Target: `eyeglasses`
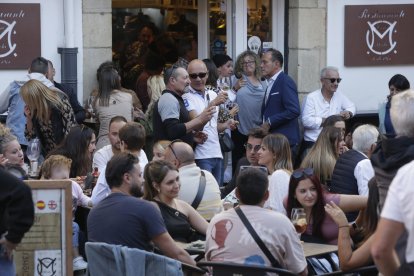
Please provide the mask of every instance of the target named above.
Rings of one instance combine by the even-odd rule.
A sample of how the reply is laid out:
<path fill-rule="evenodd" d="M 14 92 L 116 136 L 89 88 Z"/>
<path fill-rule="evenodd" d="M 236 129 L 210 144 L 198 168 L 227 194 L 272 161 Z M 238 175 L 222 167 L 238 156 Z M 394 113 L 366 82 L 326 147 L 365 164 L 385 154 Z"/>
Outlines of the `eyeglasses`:
<path fill-rule="evenodd" d="M 248 149 L 246 150 L 251 151 L 253 148 L 254 152 L 258 152 L 260 150 L 261 146 L 262 145 L 254 145 L 253 147 L 253 145 L 249 143 L 245 143 L 247 144 L 244 144 L 245 149 Z"/>
<path fill-rule="evenodd" d="M 298 179 L 303 178 L 301 177 L 306 176 L 308 177 L 312 176 L 314 172 L 313 168 L 305 168 L 303 169 L 298 169 L 293 172 L 292 175 L 293 178 Z"/>
<path fill-rule="evenodd" d="M 201 79 L 205 77 L 206 77 L 207 73 L 208 72 L 204 72 L 200 73 L 197 73 L 199 74 L 195 73 L 189 74 L 189 77 L 192 79 L 196 79 L 198 77 Z"/>
<path fill-rule="evenodd" d="M 173 144 L 177 142 L 182 142 L 182 140 L 178 139 L 174 140 L 167 146 L 171 149 L 171 150 L 176 160 L 177 159 L 179 161 L 181 160 L 177 157 L 176 153 L 173 148 Z"/>
<path fill-rule="evenodd" d="M 255 63 L 255 61 L 253 60 L 251 61 L 246 61 L 241 63 L 242 65 L 246 65 Z"/>
<path fill-rule="evenodd" d="M 164 75 L 168 81 L 171 78 L 174 72 L 178 67 L 179 66 L 174 65 L 173 66 L 166 68 L 164 68 Z"/>
<path fill-rule="evenodd" d="M 335 83 L 335 81 L 339 84 L 340 83 L 342 79 L 340 78 L 322 78 L 325 79 L 330 80 L 331 83 Z"/>

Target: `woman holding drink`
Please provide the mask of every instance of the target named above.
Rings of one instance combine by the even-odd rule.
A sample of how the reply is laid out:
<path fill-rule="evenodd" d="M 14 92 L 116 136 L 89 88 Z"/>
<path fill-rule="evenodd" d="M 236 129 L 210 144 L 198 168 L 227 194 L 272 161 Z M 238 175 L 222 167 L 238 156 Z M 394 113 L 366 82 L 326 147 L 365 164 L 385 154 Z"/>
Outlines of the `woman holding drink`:
<path fill-rule="evenodd" d="M 300 168 L 292 173 L 290 180 L 286 208 L 288 214 L 292 214 L 292 209 L 297 208 L 303 208 L 306 215 L 306 229 L 303 220 L 300 220 L 301 223 L 296 223 L 298 232 L 303 231 L 302 239 L 306 241 L 314 241 L 332 244 L 337 244 L 338 236 L 338 225 L 333 221 L 331 217 L 327 215 L 324 208 L 327 203 L 334 203 L 345 212 L 358 211 L 365 208 L 367 204 L 367 197 L 355 195 L 331 194 L 323 189 L 318 177 L 314 174 L 312 168 Z"/>
<path fill-rule="evenodd" d="M 236 98 L 235 102 L 238 106 L 240 111 L 238 117 L 239 125 L 237 129 L 232 132 L 232 138 L 235 144 L 235 149 L 232 155 L 232 161 L 235 166 L 240 158 L 244 155 L 245 151 L 243 146 L 247 141 L 247 135 L 249 130 L 261 126 L 262 122 L 260 115 L 261 113 L 261 109 L 266 87 L 266 83 L 261 81 L 260 57 L 255 53 L 251 51 L 245 51 L 239 55 L 236 61 L 233 80 L 234 85 L 233 88 L 236 93 Z"/>

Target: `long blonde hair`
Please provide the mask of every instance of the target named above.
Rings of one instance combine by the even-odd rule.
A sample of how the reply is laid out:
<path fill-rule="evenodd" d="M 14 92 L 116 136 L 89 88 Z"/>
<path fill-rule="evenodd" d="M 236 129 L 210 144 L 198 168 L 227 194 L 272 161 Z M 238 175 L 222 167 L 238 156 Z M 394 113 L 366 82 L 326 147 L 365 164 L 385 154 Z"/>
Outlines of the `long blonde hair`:
<path fill-rule="evenodd" d="M 163 77 L 162 75 L 155 75 L 150 77 L 149 77 L 147 81 L 147 87 L 148 93 L 151 97 L 151 100 L 149 104 L 146 112 L 146 116 L 149 117 L 150 115 L 150 111 L 152 114 L 153 107 L 155 103 L 161 96 L 162 91 L 166 88 Z"/>
<path fill-rule="evenodd" d="M 32 115 L 39 120 L 44 122 L 48 122 L 50 117 L 51 107 L 59 108 L 63 108 L 63 103 L 60 98 L 58 94 L 61 92 L 54 91 L 45 86 L 43 83 L 37 80 L 30 80 L 21 87 L 20 92 L 21 97 L 28 106 L 31 111 Z"/>
<path fill-rule="evenodd" d="M 335 127 L 329 126 L 323 128 L 319 136 L 314 145 L 304 159 L 301 164 L 300 168 L 306 168 L 310 167 L 314 169 L 314 174 L 319 177 L 321 183 L 326 184 L 327 180 L 330 180 L 337 160 L 338 156 L 336 152 L 337 144 L 343 137 L 342 131 Z"/>

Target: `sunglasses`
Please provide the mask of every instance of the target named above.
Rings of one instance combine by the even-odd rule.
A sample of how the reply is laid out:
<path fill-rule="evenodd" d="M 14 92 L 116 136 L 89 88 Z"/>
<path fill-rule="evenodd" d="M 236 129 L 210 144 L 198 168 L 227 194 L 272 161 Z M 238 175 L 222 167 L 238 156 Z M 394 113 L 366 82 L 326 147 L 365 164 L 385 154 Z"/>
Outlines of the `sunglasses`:
<path fill-rule="evenodd" d="M 246 150 L 251 151 L 253 148 L 254 152 L 258 152 L 260 150 L 261 146 L 262 145 L 257 145 L 253 146 L 253 145 L 249 143 L 245 143 L 247 144 L 244 144 L 245 149 L 248 149 Z"/>
<path fill-rule="evenodd" d="M 335 81 L 339 84 L 340 83 L 342 79 L 340 78 L 323 78 L 329 80 L 330 80 L 331 83 L 335 83 Z"/>
<path fill-rule="evenodd" d="M 292 177 L 296 179 L 299 179 L 305 176 L 309 177 L 313 175 L 314 171 L 313 168 L 306 168 L 302 169 L 298 169 L 296 170 L 292 173 Z"/>
<path fill-rule="evenodd" d="M 166 68 L 164 68 L 164 74 L 168 80 L 171 78 L 174 72 L 178 67 L 179 66 L 174 65 L 173 66 Z"/>
<path fill-rule="evenodd" d="M 207 73 L 205 72 L 203 72 L 201 73 L 196 74 L 196 73 L 189 74 L 189 77 L 192 79 L 196 79 L 198 77 L 201 79 L 205 77 L 206 77 Z"/>
<path fill-rule="evenodd" d="M 177 142 L 182 142 L 182 140 L 178 139 L 174 140 L 168 145 L 168 146 L 171 150 L 175 158 L 179 161 L 180 159 L 178 158 L 176 153 L 173 148 L 173 144 Z"/>

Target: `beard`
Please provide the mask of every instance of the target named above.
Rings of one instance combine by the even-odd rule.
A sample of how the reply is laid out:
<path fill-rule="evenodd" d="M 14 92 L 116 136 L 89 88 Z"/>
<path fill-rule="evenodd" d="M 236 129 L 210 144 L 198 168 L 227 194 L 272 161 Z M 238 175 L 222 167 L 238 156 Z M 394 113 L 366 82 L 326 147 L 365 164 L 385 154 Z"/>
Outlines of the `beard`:
<path fill-rule="evenodd" d="M 130 195 L 138 198 L 141 198 L 143 195 L 142 189 L 140 185 L 136 184 L 135 184 L 130 187 Z"/>

